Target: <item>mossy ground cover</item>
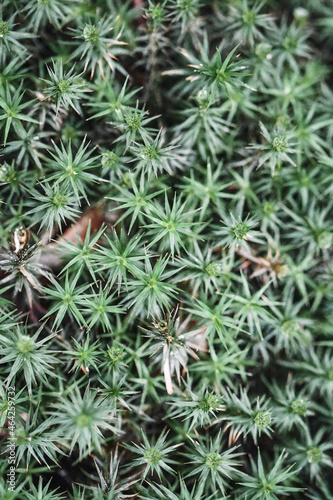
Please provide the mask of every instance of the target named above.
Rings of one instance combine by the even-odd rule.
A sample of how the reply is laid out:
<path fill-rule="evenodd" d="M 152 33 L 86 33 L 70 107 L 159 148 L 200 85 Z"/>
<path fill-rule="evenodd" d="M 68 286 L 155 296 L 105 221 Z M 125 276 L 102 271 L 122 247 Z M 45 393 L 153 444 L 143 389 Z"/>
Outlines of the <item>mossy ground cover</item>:
<path fill-rule="evenodd" d="M 139 0 L 3 0 L 0 9 L 0 339 L 1 499 L 85 500 L 134 498 L 183 500 L 332 499 L 333 323 L 332 210 L 333 176 L 332 144 L 333 128 L 332 57 L 333 7 L 331 0 L 279 2 L 172 0 L 158 2 Z"/>

